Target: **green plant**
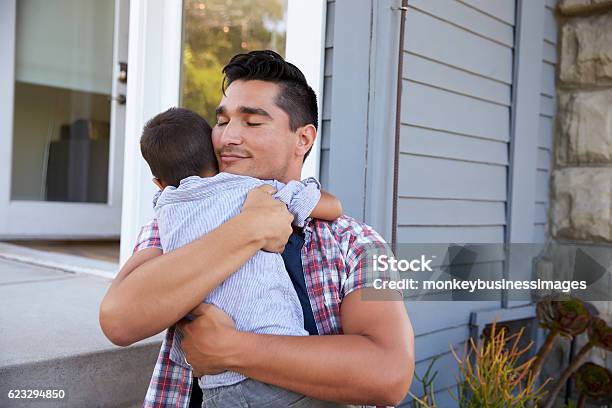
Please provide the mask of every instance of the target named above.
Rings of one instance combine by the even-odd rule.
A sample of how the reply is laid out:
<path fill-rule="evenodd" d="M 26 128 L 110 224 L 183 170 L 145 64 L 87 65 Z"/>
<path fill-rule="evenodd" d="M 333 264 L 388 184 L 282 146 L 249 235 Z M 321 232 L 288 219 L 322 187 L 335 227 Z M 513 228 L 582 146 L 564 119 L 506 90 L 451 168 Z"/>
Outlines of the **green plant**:
<path fill-rule="evenodd" d="M 577 371 L 575 375 L 576 381 L 576 387 L 580 393 L 577 407 L 582 408 L 586 399 L 588 398 L 594 402 L 602 404 L 607 403 L 606 399 L 609 399 L 612 395 L 612 373 L 604 367 L 590 362 L 586 362 Z"/>
<path fill-rule="evenodd" d="M 593 347 L 598 347 L 608 351 L 612 351 L 612 327 L 608 326 L 606 322 L 602 319 L 597 317 L 592 317 L 588 330 L 589 341 L 583 346 L 556 382 L 548 396 L 548 398 L 543 406 L 545 408 L 552 408 L 555 402 L 557 396 L 564 386 L 567 381 L 577 369 L 580 364 L 588 354 Z"/>
<path fill-rule="evenodd" d="M 548 329 L 549 333 L 543 345 L 538 352 L 532 367 L 533 377 L 537 377 L 542 367 L 544 361 L 551 350 L 557 336 L 571 338 L 584 332 L 587 328 L 591 319 L 591 315 L 588 309 L 584 303 L 578 299 L 570 297 L 560 298 L 554 295 L 546 297 L 536 304 L 536 312 L 540 327 Z"/>
<path fill-rule="evenodd" d="M 477 344 L 471 337 L 465 347 L 463 358 L 459 358 L 451 346 L 451 350 L 458 363 L 461 376 L 458 382 L 458 394 L 456 399 L 460 408 L 518 408 L 527 407 L 537 403 L 542 397 L 544 393 L 543 389 L 547 382 L 536 388 L 535 383 L 535 377 L 530 369 L 533 363 L 534 357 L 521 364 L 519 360 L 532 346 L 532 342 L 520 350 L 519 343 L 524 329 L 507 337 L 507 330 L 497 330 L 494 322 L 488 336 Z"/>
<path fill-rule="evenodd" d="M 421 378 L 415 371 L 414 376 L 417 380 L 422 385 L 423 391 L 423 395 L 420 397 L 418 397 L 409 391 L 409 395 L 413 398 L 412 405 L 413 408 L 436 408 L 435 393 L 433 385 L 433 381 L 437 375 L 437 371 L 432 374 L 431 371 L 435 362 L 440 356 L 434 356 L 431 360 L 425 372 Z"/>

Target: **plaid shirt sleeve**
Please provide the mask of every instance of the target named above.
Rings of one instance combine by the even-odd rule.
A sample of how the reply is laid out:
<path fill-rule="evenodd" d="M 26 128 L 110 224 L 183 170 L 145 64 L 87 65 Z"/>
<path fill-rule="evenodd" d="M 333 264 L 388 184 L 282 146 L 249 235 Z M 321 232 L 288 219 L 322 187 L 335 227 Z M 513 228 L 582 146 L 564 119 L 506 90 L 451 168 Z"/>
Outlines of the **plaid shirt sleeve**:
<path fill-rule="evenodd" d="M 373 255 L 386 255 L 391 258 L 393 255 L 390 247 L 374 229 L 367 225 L 359 223 L 354 229 L 354 233 L 349 241 L 345 257 L 346 261 L 347 276 L 341 288 L 341 296 L 344 297 L 350 293 L 358 289 L 375 287 L 375 283 L 379 279 L 384 281 L 399 280 L 400 278 L 398 273 L 390 270 L 384 271 L 374 270 Z M 402 291 L 398 289 L 397 292 L 402 295 Z"/>
<path fill-rule="evenodd" d="M 159 229 L 158 224 L 156 219 L 152 219 L 152 220 L 143 226 L 140 231 L 134 248 L 132 253 L 135 253 L 143 249 L 150 248 L 155 248 L 162 249 L 160 240 Z"/>

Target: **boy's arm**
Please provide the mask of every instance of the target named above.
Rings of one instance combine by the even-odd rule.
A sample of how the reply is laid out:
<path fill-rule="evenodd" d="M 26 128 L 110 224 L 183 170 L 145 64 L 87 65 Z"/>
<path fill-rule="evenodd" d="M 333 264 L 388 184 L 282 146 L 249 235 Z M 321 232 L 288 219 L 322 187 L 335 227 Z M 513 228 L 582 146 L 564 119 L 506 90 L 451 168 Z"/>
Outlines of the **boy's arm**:
<path fill-rule="evenodd" d="M 106 336 L 115 344 L 125 346 L 158 333 L 172 325 L 194 308 L 214 289 L 241 266 L 261 248 L 275 252 L 282 251 L 292 230 L 290 223 L 293 218 L 282 203 L 271 198 L 272 188 L 265 186 L 250 192 L 240 214 L 201 238 L 166 255 L 158 248 L 149 248 L 138 251 L 128 260 L 111 285 L 101 303 L 99 317 L 101 327 Z"/>
<path fill-rule="evenodd" d="M 286 184 L 276 181 L 271 181 L 272 185 L 278 190 L 274 197 L 287 204 L 288 209 L 294 216 L 294 226 L 302 227 L 306 219 L 312 217 L 330 221 L 334 220 L 342 215 L 342 207 L 340 201 L 332 195 L 320 189 L 320 183 L 315 179 L 311 177 L 300 182 L 292 180 Z"/>
<path fill-rule="evenodd" d="M 321 197 L 318 204 L 316 205 L 311 214 L 311 217 L 320 219 L 328 221 L 333 221 L 342 215 L 343 211 L 341 203 L 336 197 L 329 193 L 321 189 Z"/>

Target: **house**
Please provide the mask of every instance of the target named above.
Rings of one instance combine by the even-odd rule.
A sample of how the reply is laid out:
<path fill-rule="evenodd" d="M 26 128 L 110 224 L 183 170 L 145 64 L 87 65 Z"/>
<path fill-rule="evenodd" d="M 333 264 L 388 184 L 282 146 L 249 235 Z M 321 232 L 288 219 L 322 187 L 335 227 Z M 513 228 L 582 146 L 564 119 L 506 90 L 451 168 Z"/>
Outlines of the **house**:
<path fill-rule="evenodd" d="M 319 96 L 321 116 L 318 139 L 303 174 L 319 176 L 323 186 L 342 200 L 346 213 L 375 227 L 387 240 L 399 243 L 544 243 L 551 237 L 547 227 L 556 103 L 557 41 L 556 0 L 409 0 L 406 5 L 400 0 L 291 0 L 270 2 L 283 7 L 282 20 L 274 30 L 286 31 L 286 58 L 300 67 Z M 247 1 L 183 0 L 1 0 L 0 11 L 0 82 L 4 91 L 0 95 L 0 236 L 9 239 L 121 238 L 121 260 L 128 258 L 139 227 L 152 217 L 150 200 L 154 191 L 148 168 L 139 155 L 138 138 L 146 120 L 168 107 L 181 104 L 184 79 L 186 12 L 230 11 L 254 6 Z M 534 307 L 528 302 L 503 299 L 477 302 L 406 301 L 416 335 L 417 371 L 422 371 L 438 355 L 436 389 L 440 407 L 455 405 L 446 390 L 454 388 L 456 367 L 448 344 L 461 345 L 478 325 L 480 329 L 495 318 L 532 319 Z M 524 266 L 503 257 L 493 260 L 506 277 L 522 276 Z M 49 20 L 65 22 L 48 31 Z M 235 28 L 214 22 L 227 33 Z"/>

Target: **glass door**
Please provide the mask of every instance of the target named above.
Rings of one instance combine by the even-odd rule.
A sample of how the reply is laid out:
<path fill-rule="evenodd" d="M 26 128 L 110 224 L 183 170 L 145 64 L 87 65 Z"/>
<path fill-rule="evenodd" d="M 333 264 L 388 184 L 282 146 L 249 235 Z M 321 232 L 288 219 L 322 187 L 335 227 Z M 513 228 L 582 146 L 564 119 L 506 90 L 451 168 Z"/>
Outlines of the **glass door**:
<path fill-rule="evenodd" d="M 33 239 L 117 237 L 120 231 L 124 128 L 127 74 L 128 0 L 2 0 L 0 4 L 0 58 L 5 62 L 0 69 L 0 82 L 3 88 L 0 100 L 0 237 Z"/>

